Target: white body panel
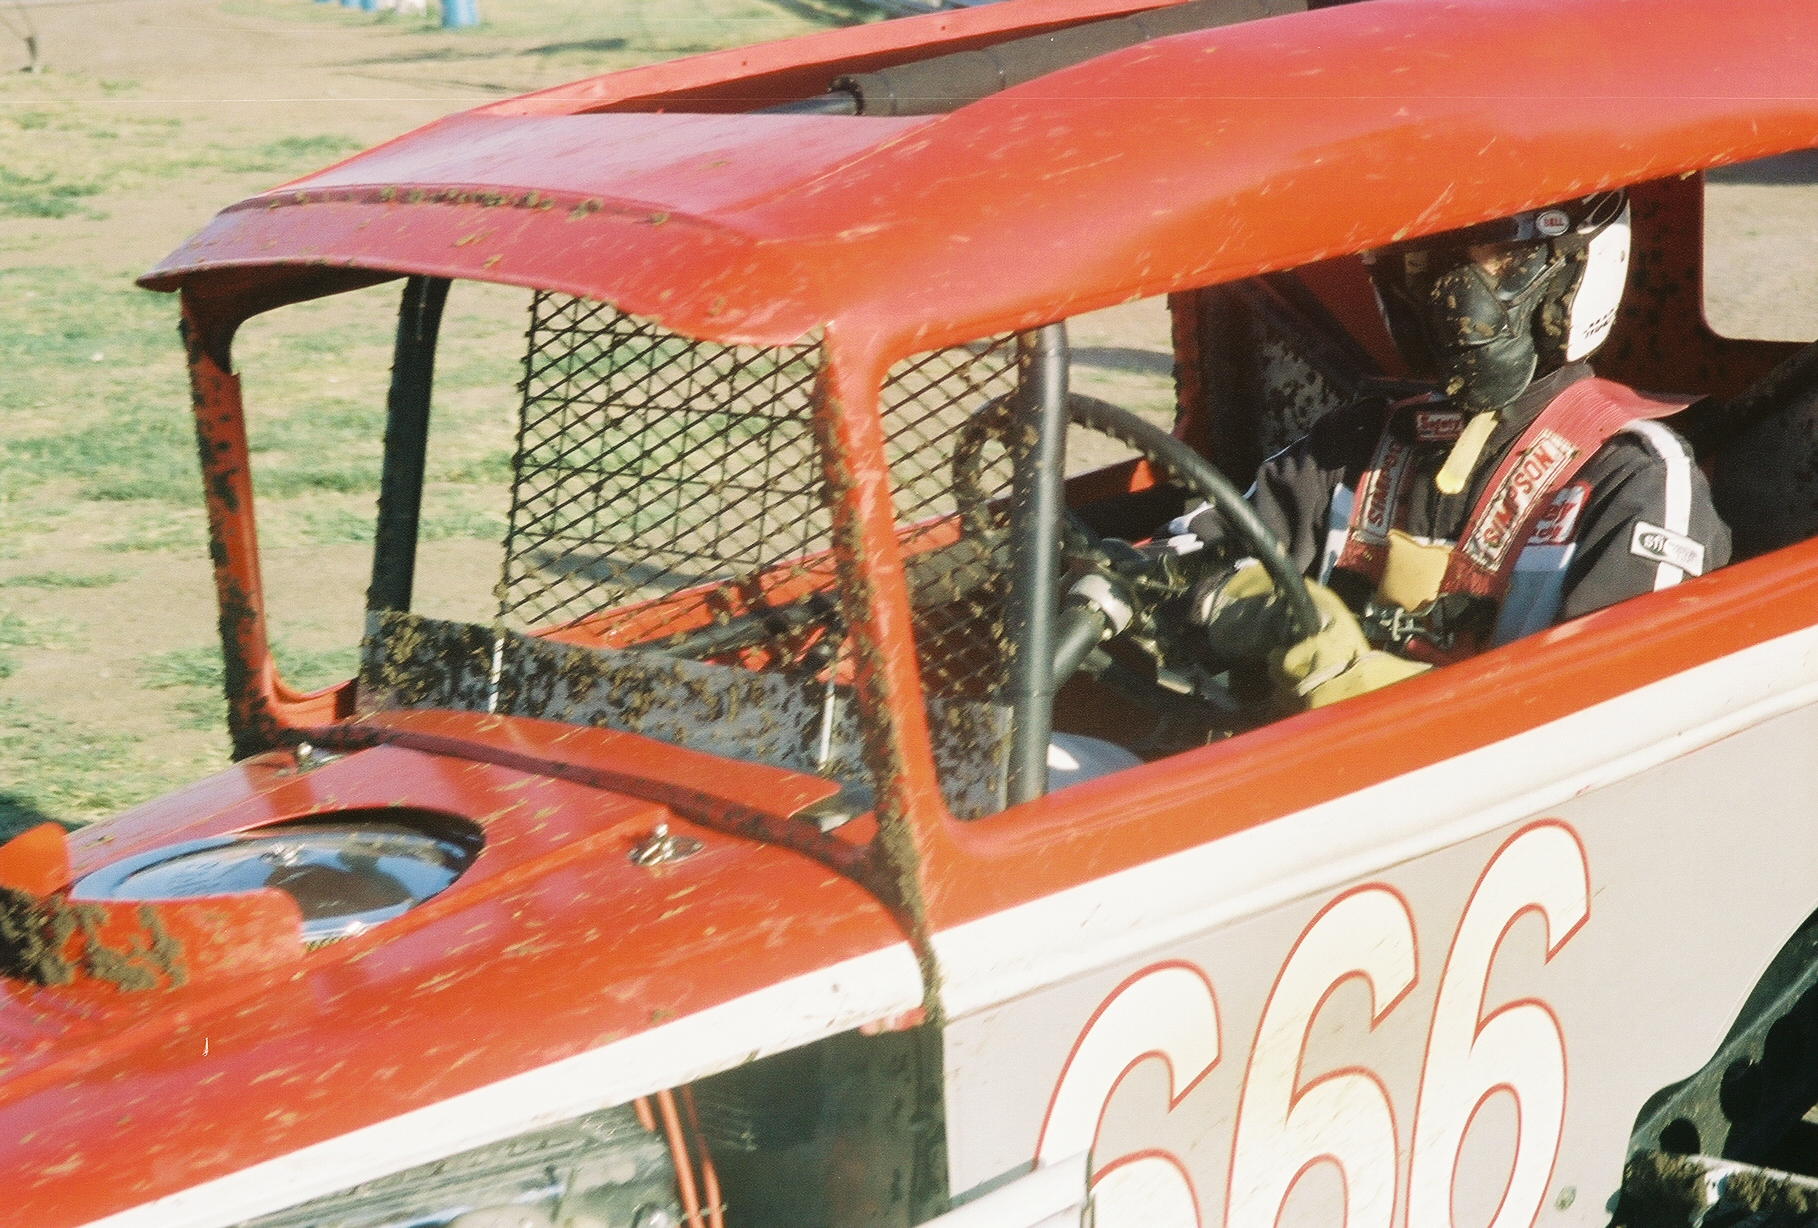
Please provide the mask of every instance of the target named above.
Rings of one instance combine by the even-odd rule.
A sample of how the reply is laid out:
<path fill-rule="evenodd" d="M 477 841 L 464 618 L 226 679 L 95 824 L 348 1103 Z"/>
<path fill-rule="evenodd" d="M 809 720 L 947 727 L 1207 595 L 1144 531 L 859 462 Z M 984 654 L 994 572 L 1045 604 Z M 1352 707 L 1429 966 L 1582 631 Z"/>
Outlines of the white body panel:
<path fill-rule="evenodd" d="M 1606 1223 L 1636 1113 L 1650 1093 L 1695 1071 L 1714 1051 L 1767 962 L 1818 903 L 1818 849 L 1805 837 L 1818 795 L 1809 749 L 1818 739 L 1818 631 L 1802 631 L 1689 671 L 1482 749 L 1215 842 L 945 932 L 936 937 L 953 1017 L 946 1037 L 952 1188 L 963 1192 L 1082 1146 L 1089 1147 L 1098 1224 L 1403 1225 L 1496 1224 Z M 1151 1179 L 1136 1183 L 1119 1174 L 1140 1165 Z"/>

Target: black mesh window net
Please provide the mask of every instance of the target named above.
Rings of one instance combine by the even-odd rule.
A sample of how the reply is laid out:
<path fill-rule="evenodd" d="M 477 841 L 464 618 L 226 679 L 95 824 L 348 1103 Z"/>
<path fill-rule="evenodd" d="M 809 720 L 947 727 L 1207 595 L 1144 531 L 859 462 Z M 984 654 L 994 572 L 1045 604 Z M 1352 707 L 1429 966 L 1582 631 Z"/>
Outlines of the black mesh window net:
<path fill-rule="evenodd" d="M 1007 572 L 1010 463 L 1004 443 L 1011 397 L 1020 383 L 1017 339 L 1005 336 L 970 346 L 939 350 L 916 356 L 893 370 L 881 396 L 897 513 L 903 536 L 923 686 L 931 695 L 992 699 L 1003 684 L 1009 652 L 1003 618 L 1003 582 Z"/>
<path fill-rule="evenodd" d="M 777 347 L 734 346 L 688 339 L 599 303 L 541 292 L 533 297 L 497 624 L 490 629 L 380 612 L 363 669 L 365 702 L 378 706 L 450 706 L 618 728 L 708 751 L 831 776 L 866 792 L 879 765 L 865 763 L 850 633 L 839 599 L 829 489 L 814 422 L 819 343 Z M 953 810 L 972 816 L 1000 807 L 1005 712 L 998 698 L 1006 661 L 1002 577 L 1007 556 L 1005 410 L 1019 383 L 1019 344 L 1010 337 L 921 355 L 891 372 L 880 404 L 937 766 Z"/>
<path fill-rule="evenodd" d="M 541 293 L 533 299 L 500 612 L 505 624 L 531 629 L 573 623 L 616 608 L 710 585 L 719 590 L 711 615 L 721 622 L 765 603 L 783 577 L 769 575 L 783 564 L 818 556 L 820 588 L 830 579 L 830 519 L 811 419 L 818 347 L 812 343 L 778 348 L 727 346 L 685 339 L 599 303 Z M 654 639 L 700 617 L 696 609 L 653 609 L 631 633 Z"/>

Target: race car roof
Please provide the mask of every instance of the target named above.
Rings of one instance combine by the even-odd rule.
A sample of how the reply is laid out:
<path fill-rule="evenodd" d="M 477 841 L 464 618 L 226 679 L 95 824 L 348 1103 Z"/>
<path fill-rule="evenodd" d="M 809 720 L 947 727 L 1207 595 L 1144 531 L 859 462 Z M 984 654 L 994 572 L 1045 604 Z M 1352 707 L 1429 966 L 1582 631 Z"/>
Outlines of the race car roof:
<path fill-rule="evenodd" d="M 824 327 L 894 357 L 1148 295 L 1252 275 L 1615 186 L 1818 145 L 1818 5 L 1801 0 L 1375 0 L 1161 39 L 1056 72 L 939 117 L 897 118 L 750 113 L 767 100 L 815 93 L 832 74 L 1131 8 L 1118 0 L 1013 0 L 964 13 L 883 23 L 605 76 L 459 114 L 226 210 L 143 279 L 153 289 L 191 288 L 248 310 L 392 273 L 508 282 L 598 298 L 697 338 L 779 344 Z"/>

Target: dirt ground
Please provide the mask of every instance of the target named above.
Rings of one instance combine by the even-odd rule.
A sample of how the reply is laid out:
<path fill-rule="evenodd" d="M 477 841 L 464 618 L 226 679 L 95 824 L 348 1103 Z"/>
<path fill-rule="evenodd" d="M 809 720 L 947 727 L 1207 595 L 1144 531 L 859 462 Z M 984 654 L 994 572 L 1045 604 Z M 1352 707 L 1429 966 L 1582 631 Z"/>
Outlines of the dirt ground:
<path fill-rule="evenodd" d="M 144 660 L 204 643 L 212 625 L 212 592 L 205 553 L 192 548 L 119 554 L 100 548 L 113 519 L 139 510 L 97 503 L 59 521 L 54 534 L 30 534 L 16 517 L 0 526 L 0 588 L 7 615 L 41 631 L 17 651 L 0 695 L 16 719 L 0 735 L 0 794 L 10 799 L 11 827 L 41 816 L 80 821 L 219 764 L 224 748 L 220 732 L 183 719 L 167 692 L 147 692 L 139 669 Z M 41 4 L 5 14 L 14 36 L 29 27 L 37 37 L 41 74 L 9 82 L 9 107 L 66 108 L 102 129 L 145 119 L 209 125 L 212 140 L 312 111 L 324 130 L 372 142 L 485 94 L 451 82 L 403 85 L 364 67 L 370 30 L 307 25 L 187 0 L 127 0 L 113 3 Z M 208 191 L 208 185 L 166 180 L 109 199 L 104 217 L 10 220 L 0 232 L 45 244 L 31 253 L 70 270 L 103 269 L 122 279 L 149 267 L 231 197 Z M 105 781 L 45 789 L 55 750 L 36 741 L 64 742 L 71 757 L 102 757 Z M 144 373 L 178 414 L 187 400 L 174 335 L 167 356 Z M 20 583 L 21 576 L 119 577 L 88 588 Z M 0 68 L 25 62 L 22 39 L 0 41 Z M 9 134 L 8 164 L 29 155 L 29 133 Z M 17 722 L 23 712 L 44 713 L 41 721 Z"/>
<path fill-rule="evenodd" d="M 0 11 L 0 72 L 26 64 L 23 33 L 35 32 L 43 71 L 0 83 L 0 120 L 29 106 L 129 137 L 122 161 L 159 154 L 158 173 L 114 182 L 103 210 L 51 219 L 0 217 L 0 295 L 13 265 L 49 266 L 120 284 L 152 265 L 218 209 L 244 194 L 467 105 L 652 57 L 702 49 L 709 37 L 745 42 L 794 33 L 827 21 L 827 11 L 790 0 L 753 0 L 735 13 L 687 5 L 574 3 L 565 18 L 557 0 L 542 0 L 539 26 L 514 17 L 510 0 L 482 0 L 482 12 L 499 19 L 485 32 L 459 34 L 307 0 L 56 0 Z M 98 817 L 225 763 L 225 744 L 203 667 L 168 683 L 148 681 L 146 661 L 206 664 L 215 608 L 197 511 L 68 497 L 52 514 L 44 510 L 62 488 L 51 482 L 8 500 L 0 485 L 0 650 L 8 650 L 7 618 L 18 628 L 0 676 L 0 828 L 44 817 L 76 822 Z M 1809 158 L 1730 176 L 1714 193 L 1713 319 L 1728 332 L 1801 339 L 1818 336 L 1818 261 L 1818 162 Z M 1140 308 L 1110 318 L 1080 337 L 1092 391 L 1145 399 L 1166 393 L 1165 331 L 1158 311 Z M 273 551 L 266 562 L 275 604 L 296 592 L 363 589 L 364 550 L 341 546 Z M 173 332 L 165 348 L 148 350 L 138 376 L 147 392 L 180 417 L 188 400 Z M 122 516 L 169 516 L 168 548 L 118 550 Z M 295 140 L 295 167 L 242 166 L 230 151 L 271 144 L 275 136 Z M 0 126 L 0 173 L 17 157 L 44 155 L 32 132 Z M 174 138 L 218 153 L 186 163 L 148 142 Z M 33 424 L 0 420 L 0 447 Z M 109 365 L 104 347 L 67 360 Z"/>

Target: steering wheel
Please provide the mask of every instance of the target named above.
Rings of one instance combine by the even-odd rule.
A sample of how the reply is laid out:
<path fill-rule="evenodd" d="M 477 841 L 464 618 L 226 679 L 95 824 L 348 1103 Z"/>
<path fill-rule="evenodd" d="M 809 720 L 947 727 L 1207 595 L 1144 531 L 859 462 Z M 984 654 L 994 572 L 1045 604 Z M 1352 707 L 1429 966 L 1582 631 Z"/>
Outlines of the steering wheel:
<path fill-rule="evenodd" d="M 1263 565 L 1286 603 L 1286 633 L 1295 641 L 1313 636 L 1322 624 L 1307 582 L 1277 537 L 1262 523 L 1249 504 L 1218 468 L 1181 440 L 1127 410 L 1092 397 L 1070 393 L 1066 409 L 1071 424 L 1106 435 L 1126 445 L 1214 508 L 1223 518 L 1245 550 Z M 1012 425 L 1012 398 L 998 397 L 977 412 L 960 431 L 953 454 L 953 481 L 959 514 L 967 533 L 983 541 L 999 533 L 980 475 L 984 445 L 989 438 L 1003 438 Z M 1103 557 L 1097 538 L 1071 511 L 1062 527 L 1064 547 L 1070 554 Z"/>
<path fill-rule="evenodd" d="M 1092 397 L 1070 393 L 1067 404 L 1069 422 L 1125 444 L 1220 512 L 1242 545 L 1265 567 L 1286 602 L 1286 631 L 1295 640 L 1317 633 L 1321 620 L 1305 580 L 1280 543 L 1222 472 L 1185 443 L 1127 410 Z M 981 565 L 995 571 L 1009 544 L 990 507 L 992 500 L 981 479 L 987 441 L 1005 438 L 1013 423 L 1013 399 L 1009 396 L 992 399 L 965 423 L 955 437 L 952 468 L 956 509 L 965 533 L 959 542 L 909 558 L 907 580 L 924 603 L 954 599 L 960 580 L 980 574 Z M 837 624 L 838 612 L 831 599 L 823 595 L 737 617 L 640 646 L 676 656 L 699 659 L 749 646 L 781 632 L 801 629 L 818 622 Z M 1107 561 L 1106 549 L 1085 522 L 1069 510 L 1061 527 L 1064 548 L 1070 555 L 1096 563 Z M 979 554 L 999 561 L 985 565 Z"/>

